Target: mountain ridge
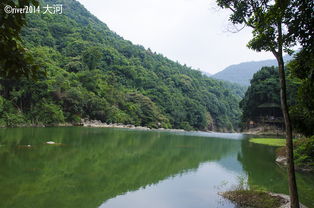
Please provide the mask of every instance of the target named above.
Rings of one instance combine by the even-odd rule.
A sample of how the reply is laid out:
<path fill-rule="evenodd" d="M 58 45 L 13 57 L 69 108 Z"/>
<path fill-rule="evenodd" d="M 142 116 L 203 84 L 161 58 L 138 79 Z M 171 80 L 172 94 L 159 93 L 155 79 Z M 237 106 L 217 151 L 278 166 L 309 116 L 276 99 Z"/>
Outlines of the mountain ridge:
<path fill-rule="evenodd" d="M 268 60 L 243 62 L 238 64 L 234 64 L 227 67 L 221 71 L 211 76 L 213 78 L 220 80 L 228 81 L 230 82 L 239 84 L 244 86 L 248 86 L 250 85 L 250 81 L 253 77 L 253 75 L 263 67 L 266 66 L 276 66 L 278 62 L 274 59 L 266 59 Z M 284 61 L 286 62 L 291 61 L 292 57 L 288 55 L 284 55 Z"/>

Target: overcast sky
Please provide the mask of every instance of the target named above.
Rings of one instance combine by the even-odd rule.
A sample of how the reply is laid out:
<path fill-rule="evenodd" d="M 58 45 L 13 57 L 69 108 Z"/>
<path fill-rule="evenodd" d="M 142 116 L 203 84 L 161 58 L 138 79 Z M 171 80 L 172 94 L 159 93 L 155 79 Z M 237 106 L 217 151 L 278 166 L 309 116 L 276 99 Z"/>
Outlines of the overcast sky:
<path fill-rule="evenodd" d="M 135 44 L 139 44 L 165 56 L 173 60 L 200 70 L 213 74 L 221 70 L 230 65 L 248 61 L 254 61 L 268 59 L 274 59 L 271 53 L 258 53 L 251 50 L 246 47 L 247 42 L 251 39 L 251 31 L 248 27 L 238 33 L 233 33 L 229 31 L 232 27 L 228 21 L 228 12 L 217 7 L 214 0 L 79 0 L 91 13 L 109 26 L 109 28 L 124 38 L 131 41 Z"/>

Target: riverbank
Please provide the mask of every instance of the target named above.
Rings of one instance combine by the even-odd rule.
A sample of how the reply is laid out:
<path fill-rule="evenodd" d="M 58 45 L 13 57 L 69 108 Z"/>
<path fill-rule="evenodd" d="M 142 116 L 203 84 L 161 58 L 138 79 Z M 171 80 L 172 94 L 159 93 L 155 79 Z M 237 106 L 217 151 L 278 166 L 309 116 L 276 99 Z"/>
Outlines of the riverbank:
<path fill-rule="evenodd" d="M 294 157 L 295 167 L 297 171 L 308 172 L 314 172 L 314 136 L 310 137 L 312 138 L 305 138 L 299 139 L 294 141 Z M 286 147 L 284 146 L 279 148 L 278 148 L 276 152 L 276 162 L 280 165 L 285 167 L 287 166 Z"/>
<path fill-rule="evenodd" d="M 294 158 L 295 166 L 296 170 L 304 172 L 314 172 L 314 137 L 310 138 L 305 138 L 293 139 L 294 147 Z M 279 147 L 276 150 L 276 157 L 275 161 L 280 165 L 285 167 L 287 166 L 286 147 L 286 141 L 285 139 L 275 138 L 251 138 L 250 137 L 249 142 L 257 144 L 266 145 L 275 147 Z"/>
<path fill-rule="evenodd" d="M 111 124 L 103 123 L 99 121 L 95 120 L 85 120 L 87 121 L 82 121 L 82 122 L 81 126 L 86 127 L 103 128 L 125 128 L 132 129 L 147 130 L 151 130 L 151 128 L 143 126 L 137 126 L 129 124 L 125 125 L 126 124 Z"/>
<path fill-rule="evenodd" d="M 159 130 L 164 131 L 181 132 L 186 132 L 186 130 L 182 129 L 174 129 L 156 128 L 151 128 L 144 126 L 137 126 L 130 124 L 112 124 L 102 123 L 101 121 L 93 120 L 84 120 L 81 125 L 81 126 L 85 127 L 102 128 L 117 128 L 128 129 L 145 130 Z"/>
<path fill-rule="evenodd" d="M 241 133 L 242 135 L 242 132 L 236 130 L 230 131 L 227 130 L 223 128 L 224 129 L 215 129 L 214 131 L 204 130 L 200 130 L 194 129 L 190 130 L 182 129 L 162 128 L 152 128 L 145 126 L 138 126 L 131 124 L 112 123 L 108 124 L 109 123 L 104 123 L 98 120 L 94 120 L 82 119 L 81 120 L 80 122 L 72 123 L 68 123 L 46 124 L 37 124 L 27 123 L 19 124 L 12 126 L 6 126 L 2 124 L 0 124 L 0 128 L 7 128 L 26 127 L 24 128 L 31 127 L 67 127 L 80 126 L 84 127 L 105 128 L 123 128 L 127 129 L 148 130 L 157 130 L 161 131 L 182 132 L 191 132 L 198 131 L 196 132 L 216 133 Z"/>
<path fill-rule="evenodd" d="M 245 134 L 251 135 L 270 136 L 275 136 L 279 137 L 280 136 L 284 136 L 285 134 L 285 132 L 281 129 L 276 128 L 271 126 L 261 126 L 257 127 L 244 130 L 242 133 Z"/>
<path fill-rule="evenodd" d="M 95 120 L 83 120 L 79 123 L 63 123 L 47 125 L 41 124 L 25 124 L 14 126 L 17 127 L 26 127 L 24 128 L 31 127 L 36 127 L 40 128 L 51 127 L 71 127 L 78 126 L 94 128 L 116 128 L 127 129 L 146 130 L 159 130 L 163 131 L 182 132 L 187 132 L 186 130 L 182 129 L 175 129 L 155 128 L 151 128 L 144 126 L 137 126 L 130 124 L 115 124 L 117 123 L 112 124 L 102 123 L 101 121 Z M 11 128 L 13 127 L 0 126 L 0 128 Z"/>

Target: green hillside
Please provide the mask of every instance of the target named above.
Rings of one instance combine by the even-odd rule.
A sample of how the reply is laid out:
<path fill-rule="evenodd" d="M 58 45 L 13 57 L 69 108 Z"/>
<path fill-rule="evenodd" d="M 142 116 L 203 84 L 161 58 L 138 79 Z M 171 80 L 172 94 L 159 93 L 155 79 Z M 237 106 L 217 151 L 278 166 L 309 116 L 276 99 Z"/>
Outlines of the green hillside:
<path fill-rule="evenodd" d="M 103 23 L 91 14 L 79 3 L 74 0 L 48 0 L 40 1 L 42 5 L 63 4 L 63 14 L 28 14 L 27 19 L 28 24 L 23 30 L 22 35 L 25 46 L 33 55 L 37 63 L 46 74 L 41 76 L 36 82 L 27 80 L 9 80 L 1 79 L 0 98 L 0 122 L 2 126 L 14 126 L 22 124 L 37 124 L 52 125 L 65 122 L 74 123 L 79 122 L 82 118 L 86 119 L 97 120 L 108 123 L 119 123 L 139 125 L 157 128 L 177 128 L 205 130 L 219 130 L 230 131 L 238 128 L 240 113 L 238 104 L 244 92 L 244 88 L 239 86 L 208 78 L 200 72 L 172 61 L 163 56 L 141 46 L 135 45 L 113 32 Z"/>

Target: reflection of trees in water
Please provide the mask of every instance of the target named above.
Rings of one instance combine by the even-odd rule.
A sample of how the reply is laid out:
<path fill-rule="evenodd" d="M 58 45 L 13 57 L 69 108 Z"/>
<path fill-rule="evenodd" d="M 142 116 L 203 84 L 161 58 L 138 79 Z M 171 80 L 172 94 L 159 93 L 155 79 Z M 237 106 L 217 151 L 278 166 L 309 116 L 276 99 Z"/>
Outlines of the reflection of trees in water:
<path fill-rule="evenodd" d="M 234 148 L 238 149 L 237 140 L 218 139 L 176 135 L 168 133 L 106 129 L 70 128 L 42 128 L 30 129 L 0 130 L 0 143 L 6 145 L 0 152 L 1 163 L 0 182 L 1 186 L 0 195 L 2 199 L 8 199 L 0 202 L 0 207 L 19 207 L 30 204 L 34 207 L 94 207 L 101 204 L 105 200 L 126 192 L 135 190 L 145 186 L 157 183 L 161 180 L 175 175 L 196 169 L 201 162 L 218 160 L 235 152 Z M 53 146 L 45 145 L 45 141 L 53 141 L 64 144 L 63 146 Z M 30 144 L 33 148 L 18 148 L 16 146 Z"/>
<path fill-rule="evenodd" d="M 264 145 L 257 144 L 251 143 L 246 140 L 242 141 L 242 154 L 238 154 L 238 160 L 243 164 L 243 168 L 246 172 L 248 176 L 248 182 L 251 187 L 256 187 L 265 189 L 272 192 L 288 194 L 288 184 L 286 170 L 275 163 L 275 152 L 276 148 Z M 314 177 L 313 175 L 297 173 L 298 188 L 299 190 L 301 201 L 310 207 L 314 207 Z"/>

